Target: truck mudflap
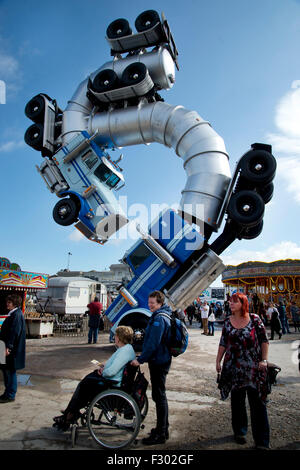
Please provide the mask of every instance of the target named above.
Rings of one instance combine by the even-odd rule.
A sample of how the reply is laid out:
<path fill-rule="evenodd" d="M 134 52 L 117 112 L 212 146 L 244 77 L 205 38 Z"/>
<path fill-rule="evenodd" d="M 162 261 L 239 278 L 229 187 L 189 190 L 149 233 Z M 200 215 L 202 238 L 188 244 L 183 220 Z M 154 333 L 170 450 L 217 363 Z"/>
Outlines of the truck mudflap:
<path fill-rule="evenodd" d="M 225 266 L 220 258 L 208 247 L 206 250 L 181 277 L 169 290 L 164 290 L 164 292 L 169 301 L 174 307 L 184 309 L 202 292 L 224 271 Z"/>

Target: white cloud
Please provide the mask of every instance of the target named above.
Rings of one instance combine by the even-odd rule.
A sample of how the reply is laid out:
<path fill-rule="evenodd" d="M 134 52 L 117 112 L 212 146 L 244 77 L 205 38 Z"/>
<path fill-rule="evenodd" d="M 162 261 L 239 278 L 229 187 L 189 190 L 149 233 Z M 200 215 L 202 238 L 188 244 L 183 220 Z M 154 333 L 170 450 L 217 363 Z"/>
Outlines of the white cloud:
<path fill-rule="evenodd" d="M 257 261 L 270 262 L 282 259 L 300 259 L 300 245 L 294 242 L 288 241 L 282 241 L 270 246 L 264 251 L 258 250 L 244 250 L 242 249 L 234 251 L 233 254 L 229 254 L 221 255 L 222 260 L 225 265 L 237 265 L 243 262 L 252 261 Z"/>
<path fill-rule="evenodd" d="M 273 146 L 273 153 L 276 157 L 278 166 L 276 175 L 284 181 L 286 189 L 292 196 L 296 202 L 300 203 L 300 187 L 299 183 L 300 179 L 300 80 L 294 80 L 291 85 L 291 89 L 280 99 L 275 111 L 275 123 L 278 129 L 279 133 L 269 133 L 266 137 L 267 141 Z"/>
<path fill-rule="evenodd" d="M 85 237 L 79 230 L 75 229 L 76 230 L 72 231 L 68 237 L 71 241 L 78 242 L 79 242 L 85 239 Z"/>
<path fill-rule="evenodd" d="M 297 86 L 298 80 L 292 83 L 292 89 L 284 96 L 280 100 L 276 110 L 275 122 L 279 130 L 285 135 L 294 138 L 300 139 L 300 86 Z"/>
<path fill-rule="evenodd" d="M 0 74 L 2 78 L 7 79 L 12 78 L 17 72 L 19 68 L 19 65 L 17 61 L 14 57 L 8 55 L 2 52 L 0 52 Z"/>
<path fill-rule="evenodd" d="M 7 41 L 0 36 L 0 75 L 1 79 L 5 81 L 7 93 L 10 94 L 14 94 L 19 91 L 22 85 L 22 72 L 17 58 L 12 55 L 6 51 L 7 47 Z"/>
<path fill-rule="evenodd" d="M 293 197 L 296 202 L 300 203 L 300 157 L 287 157 L 285 158 L 281 158 L 277 159 L 277 173 L 285 182 L 285 187 L 288 192 L 292 194 Z"/>
<path fill-rule="evenodd" d="M 20 141 L 9 141 L 0 145 L 0 153 L 3 152 L 10 152 L 23 147 L 25 146 L 25 144 L 24 140 Z"/>

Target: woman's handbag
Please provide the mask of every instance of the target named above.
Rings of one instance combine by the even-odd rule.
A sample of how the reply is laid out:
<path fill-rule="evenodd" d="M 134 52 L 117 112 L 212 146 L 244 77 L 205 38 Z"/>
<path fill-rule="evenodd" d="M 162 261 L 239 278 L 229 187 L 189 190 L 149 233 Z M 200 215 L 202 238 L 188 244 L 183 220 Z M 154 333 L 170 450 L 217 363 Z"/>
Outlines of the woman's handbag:
<path fill-rule="evenodd" d="M 143 407 L 145 402 L 146 393 L 148 385 L 148 382 L 144 375 L 145 374 L 140 371 L 139 367 L 135 378 L 133 384 L 132 391 L 132 395 L 138 405 L 141 411 Z"/>

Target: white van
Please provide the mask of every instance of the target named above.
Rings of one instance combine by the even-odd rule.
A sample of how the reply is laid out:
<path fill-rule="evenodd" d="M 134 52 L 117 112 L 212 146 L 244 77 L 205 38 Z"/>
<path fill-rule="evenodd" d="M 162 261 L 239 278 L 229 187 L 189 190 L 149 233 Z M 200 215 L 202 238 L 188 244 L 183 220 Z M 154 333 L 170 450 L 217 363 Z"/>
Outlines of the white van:
<path fill-rule="evenodd" d="M 107 306 L 107 290 L 105 285 L 88 278 L 78 277 L 51 277 L 49 281 L 47 289 L 37 294 L 37 311 L 41 312 L 42 311 L 49 313 L 64 314 L 76 314 L 83 315 L 87 310 L 87 306 L 97 295 L 105 310 Z"/>

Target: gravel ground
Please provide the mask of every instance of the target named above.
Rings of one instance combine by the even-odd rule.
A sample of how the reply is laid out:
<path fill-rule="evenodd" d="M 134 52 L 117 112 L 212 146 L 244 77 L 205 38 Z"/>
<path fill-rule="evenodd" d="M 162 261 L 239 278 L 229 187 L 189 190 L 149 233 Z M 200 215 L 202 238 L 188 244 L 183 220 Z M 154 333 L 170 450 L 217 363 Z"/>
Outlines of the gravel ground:
<path fill-rule="evenodd" d="M 114 346 L 108 342 L 108 333 L 101 333 L 98 345 L 88 345 L 85 337 L 53 337 L 27 340 L 27 354 L 26 369 L 20 371 L 19 377 L 28 380 L 19 386 L 16 402 L 1 407 L 2 435 L 0 439 L 0 449 L 71 449 L 69 437 L 64 434 L 59 435 L 52 427 L 52 417 L 58 414 L 67 403 L 78 381 L 94 368 L 90 363 L 93 358 L 103 362 L 114 352 Z M 189 329 L 190 337 L 188 350 L 180 357 L 174 358 L 167 381 L 170 428 L 170 438 L 165 445 L 158 445 L 156 450 L 248 450 L 253 448 L 250 420 L 246 445 L 241 446 L 235 443 L 232 437 L 230 399 L 221 402 L 216 382 L 215 360 L 220 336 L 220 327 L 213 337 L 203 336 L 198 324 L 194 323 Z M 275 450 L 300 450 L 300 376 L 296 359 L 296 346 L 300 338 L 300 334 L 289 334 L 278 340 L 270 341 L 269 360 L 279 365 L 283 369 L 278 376 L 278 384 L 274 387 L 268 403 L 268 410 L 271 432 L 271 448 Z M 145 421 L 145 429 L 141 430 L 137 445 L 132 448 L 138 450 L 147 449 L 141 443 L 141 438 L 146 436 L 155 423 L 155 412 L 151 397 L 151 390 L 149 386 L 149 411 Z M 84 432 L 79 434 L 76 449 L 96 449 L 93 442 Z M 147 365 L 143 365 L 142 369 L 149 379 Z M 22 418 L 20 421 L 20 410 L 22 410 Z"/>

